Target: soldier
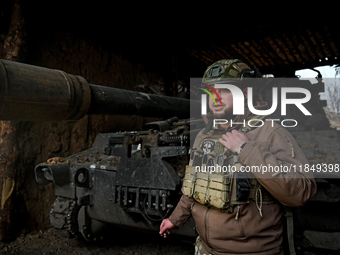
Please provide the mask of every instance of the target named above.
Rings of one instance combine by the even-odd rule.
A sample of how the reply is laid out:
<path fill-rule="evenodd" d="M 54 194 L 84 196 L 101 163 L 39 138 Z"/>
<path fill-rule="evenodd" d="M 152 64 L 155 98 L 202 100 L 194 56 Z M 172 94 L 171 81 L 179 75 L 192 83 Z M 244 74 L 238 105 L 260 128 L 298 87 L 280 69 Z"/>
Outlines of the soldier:
<path fill-rule="evenodd" d="M 170 217 L 162 221 L 160 228 L 160 235 L 166 237 L 175 226 L 179 227 L 183 226 L 190 216 L 194 217 L 198 234 L 195 246 L 195 254 L 283 254 L 282 242 L 283 238 L 283 228 L 281 222 L 282 213 L 280 204 L 294 207 L 304 205 L 316 192 L 316 185 L 312 174 L 298 171 L 281 172 L 235 171 L 221 174 L 214 179 L 211 173 L 197 173 L 197 166 L 213 166 L 217 167 L 232 166 L 239 170 L 245 167 L 258 166 L 265 166 L 269 169 L 288 167 L 294 168 L 309 163 L 303 153 L 290 133 L 281 126 L 271 121 L 264 121 L 261 127 L 256 128 L 240 124 L 252 120 L 264 118 L 263 116 L 254 116 L 247 108 L 244 115 L 233 116 L 233 94 L 227 89 L 215 88 L 221 100 L 214 94 L 216 103 L 209 97 L 210 115 L 207 119 L 207 127 L 198 133 L 194 143 L 182 188 L 183 195 Z M 252 69 L 240 60 L 220 60 L 208 67 L 203 77 L 202 83 L 211 85 L 228 82 L 242 89 L 247 98 L 247 88 L 242 81 L 244 77 L 259 77 L 258 69 Z M 213 118 L 232 120 L 239 124 L 231 126 L 229 122 L 213 127 Z M 267 104 L 258 96 L 253 106 L 259 110 L 267 109 Z"/>

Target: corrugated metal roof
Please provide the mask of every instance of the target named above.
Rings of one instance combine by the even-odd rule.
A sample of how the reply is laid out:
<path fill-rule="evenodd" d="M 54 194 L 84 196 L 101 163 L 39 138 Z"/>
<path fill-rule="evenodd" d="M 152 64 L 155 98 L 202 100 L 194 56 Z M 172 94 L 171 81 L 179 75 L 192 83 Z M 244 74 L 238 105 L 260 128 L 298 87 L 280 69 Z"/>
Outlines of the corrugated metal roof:
<path fill-rule="evenodd" d="M 239 41 L 220 43 L 203 48 L 196 49 L 191 52 L 193 56 L 199 59 L 208 65 L 222 58 L 238 58 L 250 65 L 258 67 L 264 73 L 288 73 L 287 69 L 291 70 L 295 70 L 323 65 L 329 65 L 338 64 L 340 59 L 340 25 L 336 24 L 329 24 L 327 25 L 305 29 L 300 29 L 290 32 L 276 33 L 260 35 L 257 37 L 251 37 Z"/>

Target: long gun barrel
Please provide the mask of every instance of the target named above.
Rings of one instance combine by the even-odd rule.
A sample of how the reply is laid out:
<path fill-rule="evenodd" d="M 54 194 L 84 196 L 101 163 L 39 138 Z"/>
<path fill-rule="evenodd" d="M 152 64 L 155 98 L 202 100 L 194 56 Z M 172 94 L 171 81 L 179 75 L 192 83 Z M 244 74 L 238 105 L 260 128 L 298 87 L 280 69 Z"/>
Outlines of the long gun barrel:
<path fill-rule="evenodd" d="M 167 118 L 175 116 L 182 119 L 190 117 L 190 101 L 186 99 L 163 96 L 89 84 L 83 77 L 74 75 L 68 74 L 63 71 L 51 69 L 10 61 L 0 59 L 0 119 L 5 120 L 36 121 L 48 121 L 71 120 L 79 119 L 88 114 L 119 115 L 135 115 L 149 117 Z M 196 107 L 200 107 L 198 101 Z"/>

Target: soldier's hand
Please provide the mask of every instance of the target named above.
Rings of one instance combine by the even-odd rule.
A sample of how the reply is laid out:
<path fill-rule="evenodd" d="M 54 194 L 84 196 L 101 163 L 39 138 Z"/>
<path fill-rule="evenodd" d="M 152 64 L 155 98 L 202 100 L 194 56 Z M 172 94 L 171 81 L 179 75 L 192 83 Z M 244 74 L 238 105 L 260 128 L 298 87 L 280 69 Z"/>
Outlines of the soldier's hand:
<path fill-rule="evenodd" d="M 175 226 L 175 225 L 171 223 L 169 219 L 168 218 L 163 220 L 160 226 L 160 230 L 159 234 L 165 238 L 166 238 L 167 234 L 170 234 L 170 229 L 174 228 Z"/>
<path fill-rule="evenodd" d="M 219 139 L 220 142 L 227 148 L 234 152 L 239 153 L 240 153 L 240 148 L 242 144 L 249 141 L 248 137 L 241 133 L 236 130 L 232 130 L 231 132 L 228 132 L 221 137 L 224 139 Z"/>

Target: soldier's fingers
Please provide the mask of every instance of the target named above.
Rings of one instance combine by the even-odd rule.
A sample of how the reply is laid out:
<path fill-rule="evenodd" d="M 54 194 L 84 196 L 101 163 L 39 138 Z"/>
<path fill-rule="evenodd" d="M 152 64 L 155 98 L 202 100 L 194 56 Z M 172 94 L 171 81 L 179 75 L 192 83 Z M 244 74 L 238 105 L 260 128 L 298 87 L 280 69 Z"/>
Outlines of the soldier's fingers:
<path fill-rule="evenodd" d="M 234 130 L 231 131 L 231 133 L 236 134 L 241 134 L 239 131 L 234 129 Z"/>
<path fill-rule="evenodd" d="M 233 130 L 229 133 L 233 136 L 238 137 L 243 135 L 243 134 L 236 130 Z"/>
<path fill-rule="evenodd" d="M 231 133 L 230 132 L 226 132 L 228 133 L 224 134 L 226 137 L 229 137 Z"/>
<path fill-rule="evenodd" d="M 161 226 L 159 234 L 161 234 L 161 236 L 164 232 L 165 231 L 164 226 Z"/>
<path fill-rule="evenodd" d="M 240 137 L 241 138 L 246 138 L 246 135 L 242 133 L 238 132 L 240 131 L 234 130 L 231 132 L 236 136 Z"/>
<path fill-rule="evenodd" d="M 225 140 L 229 139 L 228 138 L 228 136 L 224 134 L 223 136 L 222 134 L 222 138 Z"/>
<path fill-rule="evenodd" d="M 220 143 L 227 147 L 227 142 L 225 140 L 221 139 L 219 139 Z"/>
<path fill-rule="evenodd" d="M 228 139 L 232 138 L 237 137 L 238 134 L 236 133 L 231 132 L 227 132 L 226 134 L 227 138 L 230 138 Z"/>

